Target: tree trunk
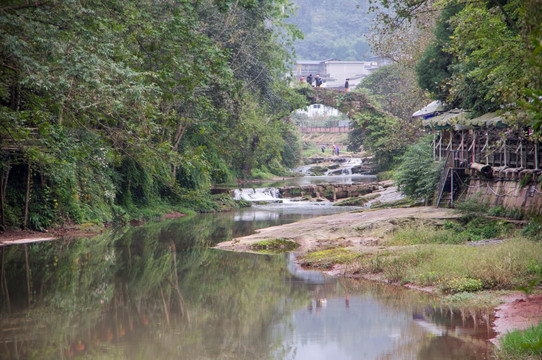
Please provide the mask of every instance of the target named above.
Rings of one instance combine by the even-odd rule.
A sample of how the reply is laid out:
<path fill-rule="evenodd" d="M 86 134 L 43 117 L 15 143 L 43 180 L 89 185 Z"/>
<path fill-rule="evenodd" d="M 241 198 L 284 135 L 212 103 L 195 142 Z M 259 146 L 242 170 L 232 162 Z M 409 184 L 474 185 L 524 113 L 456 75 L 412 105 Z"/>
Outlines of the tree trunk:
<path fill-rule="evenodd" d="M 25 230 L 27 228 L 28 220 L 29 203 L 30 197 L 30 192 L 31 172 L 31 160 L 29 160 L 28 163 L 28 169 L 26 198 L 25 206 L 24 221 L 24 226 Z"/>
<path fill-rule="evenodd" d="M 5 198 L 7 190 L 7 187 L 10 169 L 9 163 L 8 162 L 6 171 L 4 176 L 4 172 L 2 172 L 0 182 L 0 202 L 2 214 L 1 224 L 5 231 L 6 228 L 5 213 L 6 212 L 5 207 Z"/>
<path fill-rule="evenodd" d="M 6 300 L 8 311 L 9 313 L 11 310 L 11 306 L 9 292 L 7 281 L 5 274 L 5 253 L 6 247 L 2 247 L 2 264 L 0 274 L 0 287 L 2 287 L 2 292 L 4 293 L 5 291 Z"/>
<path fill-rule="evenodd" d="M 30 275 L 29 261 L 28 254 L 28 246 L 26 243 L 24 246 L 25 250 L 25 255 L 26 271 L 27 283 L 28 301 L 28 305 L 30 308 L 31 302 L 31 296 Z"/>

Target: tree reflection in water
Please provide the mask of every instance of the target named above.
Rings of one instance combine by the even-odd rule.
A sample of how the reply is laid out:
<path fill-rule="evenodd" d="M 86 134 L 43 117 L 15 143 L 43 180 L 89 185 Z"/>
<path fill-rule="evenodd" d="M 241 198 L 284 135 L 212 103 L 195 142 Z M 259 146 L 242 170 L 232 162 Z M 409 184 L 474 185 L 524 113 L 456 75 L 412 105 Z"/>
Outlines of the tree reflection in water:
<path fill-rule="evenodd" d="M 159 359 L 275 359 L 294 358 L 305 351 L 304 344 L 319 341 L 321 346 L 332 344 L 346 355 L 363 347 L 368 358 L 405 358 L 401 354 L 430 360 L 438 354 L 444 359 L 470 359 L 466 354 L 487 354 L 488 323 L 474 325 L 472 316 L 483 317 L 483 313 L 464 313 L 428 306 L 432 299 L 414 292 L 377 284 L 348 280 L 310 283 L 292 275 L 283 256 L 254 255 L 223 252 L 209 249 L 215 242 L 253 230 L 253 224 L 236 224 L 226 217 L 200 216 L 113 231 L 90 239 L 33 244 L 28 246 L 32 303 L 27 306 L 25 248 L 16 246 L 2 248 L 5 277 L 1 280 L 0 359 L 108 359 L 148 358 Z M 312 333 L 318 337 L 297 342 L 297 336 Z M 8 295 L 12 307 L 8 311 Z"/>

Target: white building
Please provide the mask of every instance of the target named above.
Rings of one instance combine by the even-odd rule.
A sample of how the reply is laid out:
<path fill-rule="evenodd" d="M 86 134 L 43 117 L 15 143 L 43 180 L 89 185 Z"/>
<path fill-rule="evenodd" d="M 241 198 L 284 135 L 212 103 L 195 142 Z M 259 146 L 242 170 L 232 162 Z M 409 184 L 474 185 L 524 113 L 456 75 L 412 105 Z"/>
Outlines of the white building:
<path fill-rule="evenodd" d="M 339 111 L 337 109 L 323 105 L 324 104 L 313 104 L 309 106 L 308 105 L 307 110 L 302 110 L 300 109 L 296 111 L 297 113 L 304 114 L 311 118 L 315 116 L 337 116 L 339 115 Z"/>
<path fill-rule="evenodd" d="M 302 77 L 306 79 L 310 73 L 313 77 L 318 73 L 326 83 L 326 87 L 339 88 L 343 88 L 346 79 L 350 79 L 349 82 L 351 88 L 355 87 L 361 80 L 379 67 L 390 63 L 389 59 L 379 58 L 373 58 L 368 61 L 344 61 L 333 59 L 321 61 L 305 60 L 300 60 L 296 62 L 294 74 L 298 80 Z"/>

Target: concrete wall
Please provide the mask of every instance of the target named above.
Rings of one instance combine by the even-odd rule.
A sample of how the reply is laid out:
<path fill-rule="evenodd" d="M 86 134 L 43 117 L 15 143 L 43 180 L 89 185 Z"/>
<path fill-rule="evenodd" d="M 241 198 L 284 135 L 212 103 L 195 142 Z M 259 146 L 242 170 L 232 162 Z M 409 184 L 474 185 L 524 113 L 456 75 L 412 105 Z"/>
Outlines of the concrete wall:
<path fill-rule="evenodd" d="M 488 202 L 491 207 L 502 206 L 507 209 L 518 209 L 527 214 L 535 213 L 542 214 L 542 190 L 539 184 L 534 181 L 541 174 L 530 171 L 528 172 L 522 171 L 514 171 L 514 169 L 508 169 L 509 171 L 502 170 L 494 172 L 494 177 L 491 179 L 477 178 L 471 178 L 467 190 L 466 198 L 473 198 L 479 196 L 482 202 Z M 522 177 L 527 177 L 533 181 L 522 187 L 521 184 L 526 182 L 525 180 L 521 181 Z"/>

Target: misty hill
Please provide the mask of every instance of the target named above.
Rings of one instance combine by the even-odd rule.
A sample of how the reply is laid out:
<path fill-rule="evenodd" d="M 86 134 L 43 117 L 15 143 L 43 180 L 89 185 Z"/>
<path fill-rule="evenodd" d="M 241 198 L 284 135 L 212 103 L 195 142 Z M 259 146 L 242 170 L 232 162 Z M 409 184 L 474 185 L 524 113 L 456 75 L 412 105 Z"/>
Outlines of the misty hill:
<path fill-rule="evenodd" d="M 365 37 L 372 23 L 373 14 L 366 13 L 369 7 L 368 0 L 293 0 L 297 7 L 296 17 L 291 18 L 290 22 L 296 24 L 305 35 L 305 39 L 296 42 L 295 47 L 298 60 L 321 60 L 334 58 L 342 60 L 363 60 L 372 55 Z"/>

